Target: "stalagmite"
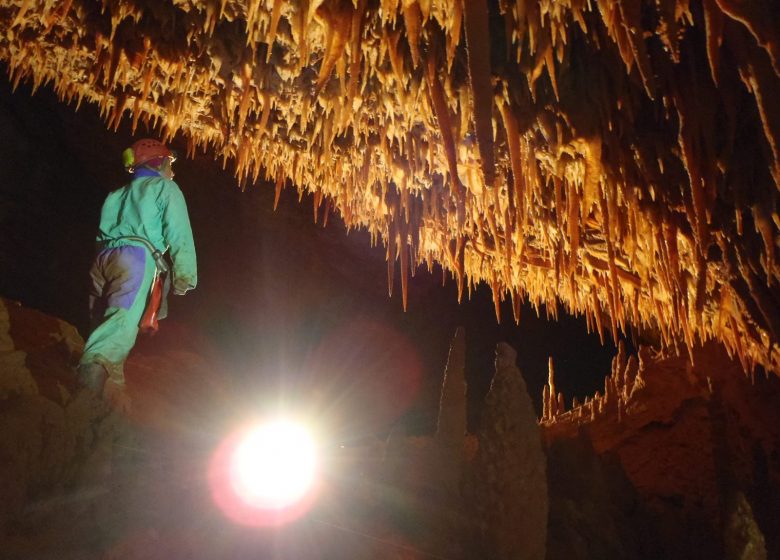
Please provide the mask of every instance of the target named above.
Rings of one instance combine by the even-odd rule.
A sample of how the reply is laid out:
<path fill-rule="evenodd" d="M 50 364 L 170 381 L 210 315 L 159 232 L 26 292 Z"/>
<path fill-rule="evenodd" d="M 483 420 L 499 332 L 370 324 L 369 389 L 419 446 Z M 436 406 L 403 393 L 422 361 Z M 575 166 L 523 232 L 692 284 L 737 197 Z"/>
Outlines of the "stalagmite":
<path fill-rule="evenodd" d="M 543 388 L 543 397 L 542 395 L 543 409 L 542 420 L 547 421 L 552 420 L 553 417 L 551 408 L 550 397 L 550 389 L 548 384 L 545 384 Z"/>
<path fill-rule="evenodd" d="M 548 357 L 548 383 L 546 387 L 548 394 L 546 401 L 547 402 L 548 418 L 552 420 L 558 415 L 558 409 L 557 392 L 555 387 L 554 378 L 554 369 L 552 357 Z"/>
<path fill-rule="evenodd" d="M 631 355 L 629 358 L 623 374 L 623 393 L 622 397 L 624 401 L 627 401 L 633 389 L 634 384 L 639 368 L 639 364 L 635 356 Z"/>
<path fill-rule="evenodd" d="M 435 438 L 443 445 L 459 449 L 462 447 L 467 426 L 466 418 L 465 345 L 465 330 L 460 326 L 456 331 L 451 343 L 443 382 L 439 408 L 439 414 Z"/>
<path fill-rule="evenodd" d="M 480 522 L 497 558 L 511 558 L 544 559 L 546 551 L 548 500 L 546 462 L 534 410 L 521 373 L 515 364 L 516 352 L 506 344 L 499 344 L 496 353 L 496 372 L 485 402 L 485 409 L 478 434 L 479 448 L 473 466 L 473 478 L 468 485 Z"/>

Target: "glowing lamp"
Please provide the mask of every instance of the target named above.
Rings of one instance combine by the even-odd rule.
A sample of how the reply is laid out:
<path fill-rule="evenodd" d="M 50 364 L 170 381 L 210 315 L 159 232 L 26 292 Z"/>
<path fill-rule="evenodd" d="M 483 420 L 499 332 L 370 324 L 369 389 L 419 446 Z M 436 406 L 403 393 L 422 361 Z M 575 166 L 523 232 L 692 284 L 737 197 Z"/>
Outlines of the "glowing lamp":
<path fill-rule="evenodd" d="M 232 457 L 231 474 L 231 482 L 237 494 L 250 504 L 267 509 L 278 509 L 287 507 L 299 501 L 311 487 L 314 481 L 316 466 L 315 446 L 311 438 L 304 428 L 291 422 L 277 421 L 252 429 L 238 445 Z"/>
<path fill-rule="evenodd" d="M 227 515 L 239 523 L 251 525 L 277 525 L 291 520 L 301 515 L 311 504 L 315 491 L 318 463 L 314 441 L 306 429 L 300 425 L 286 420 L 278 420 L 255 426 L 237 433 L 223 442 L 212 461 L 211 476 L 212 493 L 216 502 Z"/>

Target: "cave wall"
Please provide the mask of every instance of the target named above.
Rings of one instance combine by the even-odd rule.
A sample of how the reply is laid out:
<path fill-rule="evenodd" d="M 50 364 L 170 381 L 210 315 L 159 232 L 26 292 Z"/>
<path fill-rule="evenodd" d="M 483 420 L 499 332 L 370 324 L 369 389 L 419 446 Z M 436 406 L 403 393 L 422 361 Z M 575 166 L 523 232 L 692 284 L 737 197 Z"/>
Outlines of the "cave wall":
<path fill-rule="evenodd" d="M 739 362 L 714 343 L 695 350 L 693 365 L 687 356 L 662 355 L 644 347 L 636 357 L 622 351 L 615 357 L 611 373 L 605 378 L 604 389 L 582 404 L 565 407 L 563 395 L 555 390 L 553 377 L 545 393 L 545 414 L 541 422 L 551 451 L 578 441 L 618 467 L 653 521 L 662 541 L 668 545 L 667 557 L 774 557 L 780 552 L 778 539 L 780 504 L 780 385 L 774 376 L 744 376 Z"/>

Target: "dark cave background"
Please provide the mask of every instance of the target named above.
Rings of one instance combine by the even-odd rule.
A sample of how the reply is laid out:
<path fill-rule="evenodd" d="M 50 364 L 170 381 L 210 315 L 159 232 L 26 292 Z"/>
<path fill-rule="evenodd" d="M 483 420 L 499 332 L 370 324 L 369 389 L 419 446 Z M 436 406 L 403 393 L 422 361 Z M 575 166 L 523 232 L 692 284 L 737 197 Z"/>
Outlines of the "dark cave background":
<path fill-rule="evenodd" d="M 410 281 L 408 312 L 403 312 L 398 265 L 392 299 L 388 297 L 384 247 L 371 247 L 367 231 L 347 232 L 340 218 L 331 213 L 327 227 L 314 223 L 312 197 L 288 187 L 282 193 L 277 212 L 273 211 L 274 185 L 259 182 L 241 191 L 231 171 L 200 150 L 194 159 L 184 157 L 186 142 L 178 137 L 169 144 L 180 153 L 175 179 L 186 195 L 195 238 L 199 269 L 199 287 L 184 298 L 171 298 L 171 312 L 154 338 L 141 340 L 134 350 L 152 352 L 180 348 L 209 355 L 235 387 L 251 400 L 273 388 L 294 398 L 297 391 L 306 391 L 325 374 L 331 389 L 341 391 L 351 410 L 370 413 L 377 405 L 375 392 L 409 370 L 419 370 L 419 379 L 406 381 L 407 388 L 387 393 L 387 404 L 381 419 L 366 425 L 365 431 L 381 431 L 400 419 L 411 432 L 429 432 L 435 424 L 436 405 L 451 338 L 459 324 L 466 328 L 468 389 L 471 425 L 478 421 L 480 403 L 490 384 L 496 342 L 505 341 L 517 350 L 520 367 L 539 416 L 548 356 L 553 356 L 557 388 L 567 400 L 600 391 L 616 350 L 610 339 L 603 347 L 596 333 L 587 334 L 584 317 L 573 318 L 561 310 L 559 322 L 546 320 L 544 307 L 538 313 L 525 302 L 519 326 L 514 323 L 509 302 L 502 305 L 502 323 L 497 325 L 490 290 L 483 285 L 458 305 L 456 282 L 449 276 L 442 288 L 442 271 L 437 264 L 431 274 L 423 266 Z M 141 136 L 160 137 L 142 126 L 133 135 L 127 115 L 116 132 L 108 131 L 95 106 L 85 103 L 78 109 L 64 104 L 45 86 L 36 92 L 26 83 L 13 92 L 7 80 L 0 82 L 0 294 L 75 324 L 84 336 L 88 335 L 87 280 L 100 208 L 105 195 L 128 180 L 121 166 L 121 151 Z M 374 381 L 364 386 L 354 381 L 367 373 Z"/>

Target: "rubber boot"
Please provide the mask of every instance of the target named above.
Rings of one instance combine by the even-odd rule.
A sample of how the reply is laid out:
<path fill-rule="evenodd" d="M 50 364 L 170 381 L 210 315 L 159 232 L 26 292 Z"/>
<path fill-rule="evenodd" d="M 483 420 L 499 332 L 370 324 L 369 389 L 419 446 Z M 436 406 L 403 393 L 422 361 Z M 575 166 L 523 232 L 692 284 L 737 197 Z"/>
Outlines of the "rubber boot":
<path fill-rule="evenodd" d="M 99 397 L 102 397 L 103 390 L 108 376 L 108 372 L 101 364 L 94 362 L 89 362 L 78 365 L 78 377 L 81 384 L 89 389 Z"/>

